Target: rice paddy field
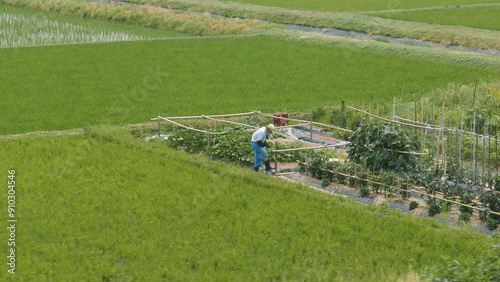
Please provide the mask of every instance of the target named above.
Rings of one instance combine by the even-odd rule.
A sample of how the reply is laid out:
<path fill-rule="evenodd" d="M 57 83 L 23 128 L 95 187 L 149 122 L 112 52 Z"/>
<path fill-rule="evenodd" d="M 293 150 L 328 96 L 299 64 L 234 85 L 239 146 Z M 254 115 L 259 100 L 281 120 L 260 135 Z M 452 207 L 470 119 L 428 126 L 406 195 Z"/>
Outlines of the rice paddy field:
<path fill-rule="evenodd" d="M 301 185 L 281 181 L 246 169 L 173 150 L 160 143 L 145 143 L 122 129 L 92 127 L 80 134 L 45 137 L 37 136 L 0 140 L 0 154 L 10 157 L 0 159 L 1 183 L 7 183 L 7 170 L 15 169 L 18 193 L 16 215 L 18 220 L 16 252 L 18 263 L 14 280 L 4 264 L 0 276 L 2 281 L 81 281 L 166 281 L 204 281 L 209 280 L 254 281 L 272 280 L 359 281 L 395 281 L 411 272 L 420 272 L 431 262 L 440 260 L 442 256 L 460 260 L 487 248 L 492 241 L 491 237 L 465 230 L 457 230 L 429 219 L 416 219 L 384 207 L 364 206 L 349 199 L 324 194 Z M 2 227 L 1 238 L 7 245 L 6 229 Z"/>
<path fill-rule="evenodd" d="M 232 113 L 259 110 L 266 112 L 308 110 L 319 105 L 337 104 L 341 101 L 354 102 L 365 101 L 390 102 L 395 95 L 399 96 L 404 84 L 408 99 L 417 98 L 426 91 L 445 86 L 450 82 L 473 83 L 477 78 L 486 79 L 497 77 L 498 72 L 480 68 L 380 54 L 367 51 L 263 37 L 238 37 L 234 38 L 170 40 L 108 43 L 87 45 L 0 49 L 2 59 L 0 68 L 11 70 L 1 74 L 0 92 L 4 93 L 0 105 L 9 109 L 1 118 L 0 132 L 4 134 L 48 130 L 60 130 L 99 124 L 116 124 L 141 123 L 159 115 L 167 116 Z"/>
<path fill-rule="evenodd" d="M 499 79 L 500 67 L 499 57 L 383 43 L 329 38 L 285 31 L 281 28 L 250 29 L 236 36 L 204 36 L 84 17 L 8 6 L 0 2 L 0 109 L 0 182 L 4 183 L 0 234 L 3 256 L 0 281 L 265 281 L 269 280 L 350 281 L 418 281 L 434 264 L 450 259 L 462 262 L 484 255 L 499 239 L 467 228 L 454 228 L 430 218 L 417 218 L 380 206 L 370 206 L 314 190 L 306 186 L 255 173 L 251 169 L 173 150 L 160 141 L 146 141 L 133 135 L 131 128 L 152 132 L 150 118 L 157 116 L 216 114 L 248 111 L 309 113 L 312 109 L 345 101 L 349 104 L 390 104 L 395 96 L 411 102 L 427 94 L 440 95 L 440 89 L 471 88 L 478 79 L 483 86 Z M 401 1 L 398 5 L 415 8 L 418 3 Z M 321 10 L 328 3 L 315 2 L 314 9 Z M 381 1 L 369 10 L 385 10 Z M 353 10 L 362 10 L 360 2 L 353 6 Z M 185 25 L 178 17 L 176 27 Z M 452 2 L 442 1 L 434 4 L 445 5 Z M 460 5 L 478 3 L 462 1 Z"/>
<path fill-rule="evenodd" d="M 4 5 L 0 5 L 0 48 L 67 44 L 90 43 L 114 41 L 127 41 L 184 36 L 187 35 L 182 33 L 173 31 L 149 29 L 140 28 L 130 25 L 117 24 L 98 20 L 90 21 L 86 21 L 73 16 L 63 15 L 58 15 L 41 11 L 34 13 L 30 10 L 17 8 Z"/>

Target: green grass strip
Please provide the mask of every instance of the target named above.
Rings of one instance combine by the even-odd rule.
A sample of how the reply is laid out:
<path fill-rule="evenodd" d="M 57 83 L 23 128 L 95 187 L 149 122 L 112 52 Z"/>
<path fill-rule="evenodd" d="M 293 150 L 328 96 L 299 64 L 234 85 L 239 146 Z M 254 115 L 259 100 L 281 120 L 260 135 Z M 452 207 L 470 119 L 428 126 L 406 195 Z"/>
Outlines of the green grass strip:
<path fill-rule="evenodd" d="M 129 132 L 111 128 L 89 128 L 81 135 L 0 140 L 0 166 L 2 183 L 7 183 L 7 171 L 14 169 L 16 173 L 17 261 L 16 278 L 25 281 L 74 281 L 127 280 L 142 281 L 171 280 L 208 281 L 327 280 L 350 281 L 395 281 L 412 270 L 418 273 L 445 257 L 461 261 L 471 256 L 477 257 L 493 243 L 491 238 L 470 231 L 451 228 L 430 219 L 419 219 L 383 207 L 365 206 L 350 200 L 325 194 L 297 184 L 286 183 L 263 174 L 256 174 L 248 168 L 243 169 L 202 157 L 177 152 L 160 143 L 147 143 L 133 139 Z M 7 281 L 13 276 L 2 270 L 0 280 Z M 0 236 L 8 238 L 7 229 L 1 228 Z M 6 212 L 7 200 L 1 205 Z"/>
<path fill-rule="evenodd" d="M 376 15 L 386 18 L 417 22 L 424 22 L 443 25 L 458 26 L 464 26 L 482 29 L 487 29 L 500 31 L 500 10 L 500 5 L 497 6 L 459 7 L 461 8 L 451 7 L 443 9 L 412 11 L 388 12 L 384 12 Z"/>
<path fill-rule="evenodd" d="M 394 1 L 378 0 L 367 1 L 359 0 L 340 0 L 336 1 L 324 0 L 297 0 L 293 1 L 281 0 L 236 0 L 232 1 L 226 0 L 220 0 L 226 2 L 236 2 L 240 3 L 272 7 L 279 7 L 300 10 L 307 10 L 329 12 L 353 12 L 372 11 L 422 8 L 431 7 L 465 5 L 491 3 L 497 3 L 497 0 L 419 0 L 421 1 L 403 0 Z"/>

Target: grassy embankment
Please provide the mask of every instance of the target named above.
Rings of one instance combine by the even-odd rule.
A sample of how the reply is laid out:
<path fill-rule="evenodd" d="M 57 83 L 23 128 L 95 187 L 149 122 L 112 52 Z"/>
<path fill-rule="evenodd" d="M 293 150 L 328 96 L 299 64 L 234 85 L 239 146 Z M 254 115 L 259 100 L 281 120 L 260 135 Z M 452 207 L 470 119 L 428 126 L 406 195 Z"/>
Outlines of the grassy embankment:
<path fill-rule="evenodd" d="M 498 76 L 498 71 L 449 63 L 435 62 L 394 55 L 379 54 L 367 50 L 260 37 L 201 39 L 108 43 L 101 44 L 2 49 L 0 67 L 11 71 L 1 74 L 0 92 L 4 93 L 0 105 L 9 109 L 1 118 L 1 134 L 18 133 L 42 130 L 61 130 L 99 124 L 115 124 L 142 123 L 157 115 L 169 116 L 230 113 L 257 109 L 266 112 L 307 110 L 321 105 L 336 104 L 343 100 L 350 103 L 389 102 L 395 95 L 399 96 L 404 83 L 407 98 L 413 100 L 428 91 L 445 86 L 449 83 L 471 83 L 476 79 L 488 80 Z"/>
<path fill-rule="evenodd" d="M 18 264 L 15 278 L 27 281 L 55 280 L 59 281 L 96 280 L 246 280 L 250 281 L 285 280 L 393 281 L 411 271 L 420 272 L 443 257 L 452 257 L 459 260 L 478 255 L 493 243 L 491 238 L 465 230 L 453 229 L 429 219 L 416 218 L 382 207 L 364 206 L 351 200 L 318 192 L 297 184 L 287 183 L 226 164 L 211 161 L 203 157 L 183 154 L 158 143 L 145 143 L 132 137 L 129 132 L 110 128 L 94 128 L 73 136 L 1 138 L 0 143 L 2 182 L 7 184 L 7 170 L 15 169 L 17 193 L 16 213 L 18 238 L 16 249 Z M 1 271 L 0 280 L 5 281 L 12 277 L 5 271 Z M 4 239 L 8 229 L 2 228 L 0 235 Z"/>
<path fill-rule="evenodd" d="M 474 28 L 454 26 L 439 25 L 381 18 L 360 12 L 353 13 L 347 12 L 326 12 L 295 10 L 276 7 L 268 7 L 230 2 L 224 2 L 205 0 L 130 0 L 137 3 L 146 3 L 168 7 L 220 14 L 231 17 L 242 17 L 250 19 L 262 19 L 276 23 L 305 25 L 316 27 L 328 27 L 365 32 L 371 34 L 380 34 L 395 37 L 405 37 L 430 41 L 446 44 L 487 49 L 500 49 L 500 44 L 498 40 L 500 33 L 494 30 L 478 30 Z M 387 5 L 387 1 L 379 1 L 380 10 L 397 9 L 390 7 L 384 9 L 382 4 Z M 357 6 L 362 5 L 360 0 Z"/>
<path fill-rule="evenodd" d="M 486 6 L 472 6 L 456 8 L 456 7 L 433 9 L 390 12 L 390 11 L 375 14 L 381 17 L 416 22 L 424 22 L 443 25 L 458 26 L 464 26 L 482 29 L 486 29 L 500 31 L 500 17 L 497 16 L 500 14 L 500 4 L 494 6 L 484 5 Z"/>
<path fill-rule="evenodd" d="M 436 7 L 462 5 L 482 4 L 491 3 L 499 3 L 495 0 L 430 0 L 414 1 L 410 0 L 390 1 L 381 0 L 373 1 L 353 0 L 355 1 L 345 0 L 334 1 L 324 0 L 312 0 L 314 1 L 304 0 L 289 1 L 283 0 L 237 0 L 233 1 L 225 0 L 221 0 L 221 2 L 234 2 L 272 7 L 280 7 L 301 10 L 308 10 L 328 12 L 353 12 L 374 11 L 403 9 L 410 9 L 430 7 Z"/>
<path fill-rule="evenodd" d="M 216 18 L 208 15 L 183 12 L 157 8 L 152 6 L 124 5 L 118 5 L 103 3 L 84 2 L 76 0 L 67 0 L 63 1 L 49 0 L 42 2 L 34 0 L 0 0 L 0 3 L 21 7 L 26 7 L 65 14 L 70 14 L 77 15 L 83 18 L 89 18 L 102 19 L 114 22 L 121 22 L 150 28 L 170 30 L 193 35 L 236 35 L 253 33 L 257 30 L 259 31 L 279 28 L 278 26 L 255 20 L 226 19 L 221 17 Z"/>

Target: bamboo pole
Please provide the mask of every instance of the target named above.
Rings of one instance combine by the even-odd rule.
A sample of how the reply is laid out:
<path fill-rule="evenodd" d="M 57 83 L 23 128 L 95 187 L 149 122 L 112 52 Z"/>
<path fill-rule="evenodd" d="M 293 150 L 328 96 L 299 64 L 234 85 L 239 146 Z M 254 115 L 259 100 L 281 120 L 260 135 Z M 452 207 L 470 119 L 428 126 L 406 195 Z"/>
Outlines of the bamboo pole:
<path fill-rule="evenodd" d="M 476 78 L 475 83 L 473 95 L 473 101 L 472 105 L 473 107 L 475 106 L 476 92 L 478 81 Z"/>
<path fill-rule="evenodd" d="M 276 150 L 276 152 L 287 152 L 305 150 L 309 150 L 320 149 L 331 148 L 335 147 L 344 146 L 344 144 L 336 144 L 334 145 L 326 145 L 310 147 L 297 148 L 283 149 Z"/>
<path fill-rule="evenodd" d="M 460 139 L 459 148 L 459 152 L 458 156 L 459 160 L 458 159 L 459 167 L 460 168 L 462 168 L 463 163 L 462 161 L 462 157 L 463 143 L 462 145 L 463 139 L 463 134 L 464 116 L 464 111 L 462 108 L 461 113 L 461 118 L 459 135 Z"/>
<path fill-rule="evenodd" d="M 416 122 L 417 118 L 417 102 L 418 101 L 414 100 L 414 119 Z M 415 127 L 414 132 L 415 143 L 418 144 L 417 127 L 416 129 Z"/>
<path fill-rule="evenodd" d="M 287 125 L 286 127 L 295 127 L 304 126 L 308 126 L 309 125 L 309 121 L 308 123 L 303 123 L 291 125 Z"/>
<path fill-rule="evenodd" d="M 275 147 L 274 154 L 275 173 L 279 172 L 278 171 L 278 163 L 277 159 L 278 143 L 276 142 L 274 143 Z"/>
<path fill-rule="evenodd" d="M 160 139 L 161 131 L 160 127 L 161 125 L 161 121 L 159 118 L 157 121 L 157 135 L 158 139 Z"/>
<path fill-rule="evenodd" d="M 398 150 L 394 149 L 382 148 L 382 150 L 394 152 L 405 154 L 420 155 L 427 155 L 430 153 L 424 153 L 426 152 L 421 153 L 417 152 L 403 151 Z M 364 147 L 369 149 L 370 150 L 374 149 L 373 148 L 366 145 Z"/>
<path fill-rule="evenodd" d="M 473 141 L 473 155 L 474 173 L 474 182 L 478 181 L 477 180 L 477 162 L 476 153 L 477 153 L 476 149 L 478 141 L 478 137 L 476 134 L 476 139 L 474 143 Z M 476 112 L 474 112 L 473 121 L 473 131 L 476 132 Z"/>
<path fill-rule="evenodd" d="M 354 176 L 355 176 L 357 177 L 353 177 L 354 181 L 354 188 L 357 189 L 357 178 L 359 178 L 355 175 L 357 175 L 357 166 L 358 165 L 354 164 Z"/>
<path fill-rule="evenodd" d="M 420 126 L 406 123 L 400 122 L 377 116 L 363 110 L 358 109 L 353 107 L 347 106 L 347 108 L 352 110 L 360 112 L 369 116 L 375 118 L 385 121 L 411 127 L 422 128 L 420 129 L 436 130 L 440 130 L 431 127 L 425 126 Z"/>
<path fill-rule="evenodd" d="M 351 130 L 335 126 L 317 122 L 312 122 L 312 124 L 334 129 L 349 132 L 354 132 Z M 284 120 L 300 122 L 307 124 L 309 124 L 311 121 L 297 119 L 280 117 L 280 119 Z M 257 114 L 270 117 L 275 117 L 272 115 L 259 112 L 256 112 Z"/>
<path fill-rule="evenodd" d="M 396 97 L 393 97 L 393 103 L 392 116 L 396 116 Z"/>
<path fill-rule="evenodd" d="M 496 141 L 495 143 L 496 159 L 496 172 L 498 176 L 499 172 L 499 168 L 500 164 L 499 164 L 498 147 L 498 143 L 500 142 Z M 495 132 L 495 136 L 498 141 L 498 127 Z"/>
<path fill-rule="evenodd" d="M 491 167 L 491 139 L 488 139 L 488 163 L 487 167 L 488 169 L 488 177 L 487 175 L 488 183 L 488 187 L 491 187 L 492 185 Z M 491 135 L 491 123 L 490 125 L 491 120 L 489 120 L 488 125 L 488 135 Z"/>
<path fill-rule="evenodd" d="M 217 135 L 220 134 L 224 134 L 228 132 L 211 132 L 194 128 L 193 127 L 189 127 L 185 125 L 178 123 L 166 118 L 160 117 L 162 118 L 158 117 L 162 120 L 164 120 L 183 128 L 199 132 L 207 134 Z"/>
<path fill-rule="evenodd" d="M 150 120 L 165 119 L 173 120 L 182 119 L 200 119 L 208 116 L 186 116 L 168 117 L 164 117 L 158 116 L 157 118 L 153 118 Z M 210 115 L 207 117 L 215 118 L 226 117 L 230 117 L 245 116 L 252 115 L 258 112 L 254 111 L 253 112 L 245 113 L 230 114 L 220 115 Z"/>
<path fill-rule="evenodd" d="M 254 128 L 258 128 L 258 127 L 242 123 L 235 122 L 221 119 L 217 119 L 209 116 L 206 116 L 202 115 L 203 118 L 215 121 L 228 123 L 238 125 Z"/>
<path fill-rule="evenodd" d="M 312 124 L 313 120 L 312 115 L 311 113 L 310 118 L 309 128 L 310 132 L 310 141 L 312 144 L 313 140 L 313 122 Z"/>
<path fill-rule="evenodd" d="M 482 176 L 483 180 L 482 183 L 486 183 L 488 179 L 484 179 L 487 177 L 486 167 L 487 161 L 487 143 L 485 139 L 483 139 L 482 144 L 483 151 L 482 168 Z M 488 129 L 488 125 L 487 122 L 483 128 L 483 130 L 485 134 L 485 136 Z"/>
<path fill-rule="evenodd" d="M 443 175 L 446 175 L 446 139 L 444 135 L 444 130 L 440 130 L 441 147 L 442 156 L 443 166 Z M 444 102 L 442 105 L 441 120 L 440 124 L 442 129 L 444 126 L 444 115 L 445 117 L 444 108 Z"/>
<path fill-rule="evenodd" d="M 458 131 L 462 131 L 462 133 L 474 136 L 478 136 L 481 138 L 490 138 L 495 141 L 499 140 L 498 139 L 497 137 L 489 137 L 488 135 L 478 134 L 473 132 L 465 131 L 462 129 L 457 129 L 445 127 L 442 128 L 437 125 L 429 123 L 420 122 L 407 119 L 397 116 L 393 116 L 394 120 L 386 120 L 390 122 L 397 120 L 396 119 L 404 121 L 422 125 L 425 129 L 430 130 L 443 130 L 453 132 Z M 462 118 L 463 120 L 463 115 Z"/>
<path fill-rule="evenodd" d="M 402 89 L 401 96 L 401 103 L 403 100 L 403 96 L 405 91 L 406 83 L 407 82 L 405 82 Z"/>

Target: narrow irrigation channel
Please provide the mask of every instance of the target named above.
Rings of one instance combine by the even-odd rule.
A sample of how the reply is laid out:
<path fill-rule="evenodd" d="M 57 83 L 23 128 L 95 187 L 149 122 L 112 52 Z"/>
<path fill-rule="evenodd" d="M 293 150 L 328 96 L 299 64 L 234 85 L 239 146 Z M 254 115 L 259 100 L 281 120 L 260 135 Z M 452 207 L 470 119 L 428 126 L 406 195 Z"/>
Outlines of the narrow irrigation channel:
<path fill-rule="evenodd" d="M 426 47 L 433 47 L 452 50 L 467 51 L 473 53 L 479 54 L 492 55 L 496 56 L 500 55 L 500 51 L 488 49 L 483 50 L 483 49 L 474 48 L 458 46 L 452 46 L 444 45 L 432 42 L 419 40 L 415 39 L 405 38 L 395 38 L 387 36 L 381 35 L 370 35 L 362 32 L 341 30 L 342 29 L 328 28 L 316 28 L 305 26 L 291 24 L 287 24 L 286 27 L 293 30 L 325 35 L 326 36 L 361 39 L 364 40 L 372 40 L 385 42 L 397 44 L 403 44 L 419 46 Z"/>
<path fill-rule="evenodd" d="M 362 32 L 345 30 L 333 28 L 318 28 L 307 26 L 292 24 L 283 24 L 287 29 L 292 30 L 310 33 L 319 34 L 327 36 L 372 41 L 378 41 L 396 44 L 402 44 L 426 47 L 431 47 L 443 49 L 462 51 L 478 54 L 497 56 L 500 56 L 500 51 L 491 49 L 483 49 L 458 46 L 453 46 L 445 45 L 428 41 L 424 41 L 416 39 L 404 38 L 398 38 L 382 35 L 372 35 Z M 88 2 L 109 3 L 117 5 L 135 5 L 137 4 L 124 1 L 96 0 L 83 0 L 81 1 Z M 208 14 L 203 12 L 199 12 L 177 9 L 162 8 L 166 10 L 186 12 L 197 14 Z M 219 14 L 209 14 L 213 17 L 231 18 Z"/>

